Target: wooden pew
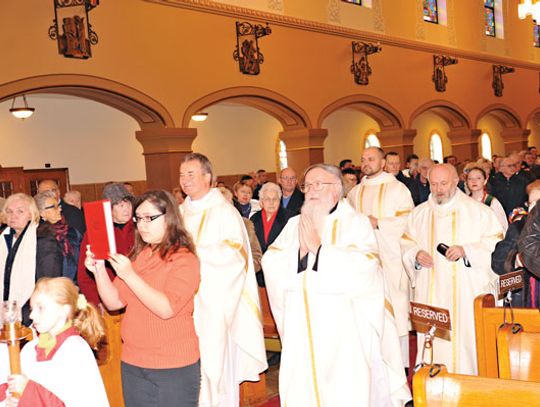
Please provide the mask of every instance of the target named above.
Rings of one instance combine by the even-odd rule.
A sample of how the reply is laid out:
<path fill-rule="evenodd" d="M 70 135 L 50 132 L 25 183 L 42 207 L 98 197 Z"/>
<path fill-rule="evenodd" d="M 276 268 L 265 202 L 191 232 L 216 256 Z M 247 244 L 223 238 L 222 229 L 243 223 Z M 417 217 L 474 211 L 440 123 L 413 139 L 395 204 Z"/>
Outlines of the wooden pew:
<path fill-rule="evenodd" d="M 540 384 L 536 383 L 516 380 L 509 380 L 452 374 L 448 374 L 445 365 L 438 367 L 425 366 L 418 370 L 413 378 L 414 407 L 429 407 L 442 406 L 446 407 L 457 406 L 493 407 L 526 406 L 538 405 L 540 398 Z M 441 370 L 435 375 L 430 375 L 430 369 Z"/>
<path fill-rule="evenodd" d="M 106 330 L 105 346 L 98 352 L 97 359 L 100 371 L 105 387 L 109 401 L 111 407 L 124 407 L 120 366 L 122 345 L 120 333 L 120 324 L 123 313 L 110 313 L 104 310 L 103 314 Z"/>
<path fill-rule="evenodd" d="M 503 379 L 510 379 L 540 382 L 540 333 L 526 332 L 521 329 L 519 330 L 510 325 L 506 325 L 499 330 L 497 339 L 497 343 L 499 370 L 499 377 Z"/>
<path fill-rule="evenodd" d="M 497 378 L 499 377 L 499 371 L 497 349 L 497 335 L 500 327 L 503 323 L 504 319 L 504 309 L 501 307 L 496 307 L 493 295 L 489 294 L 485 294 L 477 297 L 474 302 L 474 309 L 476 340 L 478 371 L 479 376 Z M 526 332 L 540 332 L 540 311 L 536 309 L 514 308 L 514 322 L 519 323 Z M 510 321 L 510 314 L 507 310 L 507 321 Z"/>

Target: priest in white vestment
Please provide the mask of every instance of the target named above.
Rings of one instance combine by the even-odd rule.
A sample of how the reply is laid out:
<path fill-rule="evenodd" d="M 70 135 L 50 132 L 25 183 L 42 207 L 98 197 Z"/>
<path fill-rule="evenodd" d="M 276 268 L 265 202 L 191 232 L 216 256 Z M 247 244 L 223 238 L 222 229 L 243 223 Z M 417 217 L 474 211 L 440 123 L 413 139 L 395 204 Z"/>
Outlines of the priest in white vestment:
<path fill-rule="evenodd" d="M 361 160 L 362 173 L 365 174 L 360 183 L 349 192 L 347 198 L 354 209 L 368 217 L 374 230 L 379 249 L 381 263 L 394 313 L 400 339 L 404 367 L 409 367 L 409 292 L 410 282 L 402 263 L 401 255 L 400 240 L 405 230 L 408 217 L 414 205 L 409 189 L 393 175 L 383 171 L 385 163 L 383 150 L 378 147 L 371 147 L 364 150 Z"/>
<path fill-rule="evenodd" d="M 281 406 L 327 407 L 348 406 L 401 406 L 410 398 L 399 349 L 399 341 L 391 306 L 385 298 L 384 280 L 380 268 L 375 237 L 367 217 L 358 213 L 344 200 L 340 200 L 343 192 L 343 183 L 339 168 L 324 164 L 318 164 L 306 169 L 304 189 L 306 199 L 300 215 L 290 219 L 284 230 L 263 256 L 263 268 L 271 307 L 282 342 L 282 352 L 279 382 Z"/>
<path fill-rule="evenodd" d="M 192 234 L 201 264 L 201 281 L 199 290 L 195 298 L 194 321 L 199 340 L 201 359 L 201 381 L 200 406 L 239 407 L 239 384 L 244 381 L 259 381 L 259 374 L 267 369 L 260 305 L 248 236 L 239 213 L 222 195 L 219 190 L 210 188 L 212 177 L 212 167 L 210 161 L 202 154 L 194 153 L 186 156 L 180 168 L 180 185 L 188 196 L 180 208 L 186 229 Z"/>
<path fill-rule="evenodd" d="M 449 341 L 444 339 L 435 338 L 433 347 L 434 363 L 446 364 L 449 372 L 471 375 L 477 375 L 477 368 L 473 303 L 476 296 L 485 293 L 496 293 L 497 275 L 491 270 L 491 255 L 497 242 L 503 238 L 502 227 L 492 210 L 485 205 L 469 197 L 458 189 L 458 176 L 454 166 L 447 164 L 440 164 L 432 167 L 428 175 L 431 191 L 428 201 L 415 208 L 409 218 L 407 228 L 402 238 L 403 261 L 413 280 L 413 301 L 446 309 L 450 312 L 452 329 Z M 418 334 L 419 363 L 424 340 L 424 335 Z M 437 251 L 437 246 L 442 243 L 449 246 L 445 256 Z"/>

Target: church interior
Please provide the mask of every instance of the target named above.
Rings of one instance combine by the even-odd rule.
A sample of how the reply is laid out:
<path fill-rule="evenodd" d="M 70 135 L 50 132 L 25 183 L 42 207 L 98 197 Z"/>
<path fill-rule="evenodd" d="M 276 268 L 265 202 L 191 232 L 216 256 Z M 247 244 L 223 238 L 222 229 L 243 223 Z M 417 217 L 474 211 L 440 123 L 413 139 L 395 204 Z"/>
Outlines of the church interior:
<path fill-rule="evenodd" d="M 56 178 L 63 193 L 71 189 L 80 191 L 84 202 L 100 199 L 104 186 L 111 181 L 132 183 L 136 194 L 158 188 L 170 191 L 179 186 L 179 167 L 183 157 L 195 150 L 210 157 L 218 180 L 230 187 L 244 175 L 264 168 L 272 180 L 286 166 L 301 174 L 307 166 L 322 162 L 337 165 L 345 158 L 359 165 L 363 150 L 371 145 L 400 154 L 402 164 L 410 153 L 440 161 L 451 154 L 461 161 L 500 156 L 540 145 L 540 25 L 540 1 L 374 0 L 57 0 L 24 2 L 5 0 L 0 6 L 0 44 L 4 61 L 0 74 L 0 197 L 19 192 L 34 195 L 39 180 Z M 505 310 L 490 298 L 477 298 L 475 309 L 479 376 L 468 379 L 442 371 L 420 369 L 413 388 L 416 406 L 442 405 L 444 395 L 435 394 L 437 386 L 451 386 L 463 397 L 455 405 L 487 405 L 486 397 L 533 405 L 540 392 L 540 339 L 526 338 L 504 345 L 531 358 L 515 367 L 513 358 L 504 358 L 500 328 Z M 110 333 L 106 355 L 100 355 L 100 367 L 112 406 L 123 406 L 119 373 L 120 317 L 109 315 L 106 322 Z M 242 384 L 241 406 L 278 406 L 276 368 L 258 382 Z M 539 309 L 514 309 L 512 317 L 528 333 L 540 334 Z M 280 348 L 268 304 L 263 304 L 267 350 Z M 26 119 L 15 118 L 9 109 L 26 105 L 35 111 Z M 529 2 L 536 14 L 523 16 L 520 7 Z M 70 28 L 66 21 L 77 13 L 85 18 Z M 425 401 L 416 403 L 416 395 L 422 394 Z"/>

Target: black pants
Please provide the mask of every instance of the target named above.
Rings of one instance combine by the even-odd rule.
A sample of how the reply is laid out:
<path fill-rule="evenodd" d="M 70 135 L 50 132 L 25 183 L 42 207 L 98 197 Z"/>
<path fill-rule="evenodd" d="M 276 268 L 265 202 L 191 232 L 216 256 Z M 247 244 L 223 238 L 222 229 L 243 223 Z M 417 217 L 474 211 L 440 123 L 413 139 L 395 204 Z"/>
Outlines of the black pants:
<path fill-rule="evenodd" d="M 121 367 L 123 393 L 126 407 L 197 407 L 200 388 L 200 361 L 191 365 L 179 368 L 163 369 L 151 369 L 138 367 L 122 362 Z"/>

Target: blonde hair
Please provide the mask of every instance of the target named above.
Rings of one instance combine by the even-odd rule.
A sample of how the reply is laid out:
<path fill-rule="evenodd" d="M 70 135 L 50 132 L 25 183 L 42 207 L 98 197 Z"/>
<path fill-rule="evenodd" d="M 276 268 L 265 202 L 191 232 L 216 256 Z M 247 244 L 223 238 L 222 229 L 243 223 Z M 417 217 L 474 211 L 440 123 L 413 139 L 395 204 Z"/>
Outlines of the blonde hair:
<path fill-rule="evenodd" d="M 103 319 L 95 306 L 85 300 L 83 295 L 79 293 L 79 289 L 75 285 L 72 280 L 66 277 L 58 277 L 54 278 L 48 277 L 42 277 L 36 284 L 33 295 L 38 293 L 42 293 L 47 295 L 60 305 L 68 305 L 71 309 L 68 317 L 72 322 L 74 326 L 93 349 L 97 349 L 99 343 L 106 333 Z"/>
<path fill-rule="evenodd" d="M 35 202 L 33 198 L 27 194 L 21 193 L 14 193 L 7 198 L 4 204 L 2 211 L 3 215 L 7 216 L 6 211 L 11 202 L 16 200 L 20 200 L 24 202 L 28 205 L 29 211 L 31 215 L 31 221 L 36 224 L 38 224 L 40 220 L 40 216 L 39 211 Z"/>

